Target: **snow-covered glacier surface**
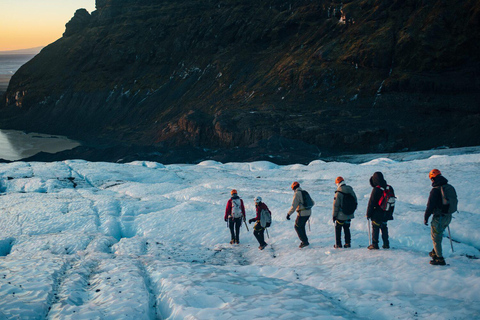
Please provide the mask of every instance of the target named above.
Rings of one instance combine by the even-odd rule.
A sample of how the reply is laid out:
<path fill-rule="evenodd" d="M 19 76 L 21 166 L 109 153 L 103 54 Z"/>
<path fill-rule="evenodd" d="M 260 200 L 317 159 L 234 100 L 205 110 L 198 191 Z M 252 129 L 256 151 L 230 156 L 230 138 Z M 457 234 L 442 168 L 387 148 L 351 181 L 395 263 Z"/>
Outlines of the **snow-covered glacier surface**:
<path fill-rule="evenodd" d="M 308 165 L 279 166 L 268 162 L 234 163 L 203 162 L 197 165 L 165 165 L 140 161 L 127 164 L 97 163 L 78 161 L 0 164 L 1 191 L 0 202 L 0 319 L 303 319 L 474 319 L 480 317 L 480 201 L 480 154 L 464 154 L 398 162 L 387 158 L 381 158 L 360 164 L 315 161 Z M 437 167 L 456 189 L 459 196 L 459 210 L 451 224 L 454 252 L 450 249 L 449 239 L 445 238 L 443 244 L 447 266 L 430 266 L 428 254 L 432 247 L 429 227 L 423 225 L 423 214 L 430 189 L 428 171 Z M 394 187 L 398 198 L 394 220 L 388 223 L 392 250 L 369 251 L 367 222 L 364 216 L 370 192 L 369 178 L 376 171 L 383 172 L 388 183 Z M 261 196 L 274 214 L 266 250 L 260 251 L 251 231 L 242 226 L 239 245 L 229 245 L 230 235 L 223 218 L 226 203 L 234 187 L 245 202 L 247 219 L 254 216 L 254 196 Z M 334 180 L 339 174 L 355 189 L 360 204 L 352 224 L 352 249 L 334 249 L 334 228 L 330 218 L 335 187 Z M 291 181 L 299 181 L 316 202 L 308 232 L 311 246 L 300 250 L 293 222 L 285 219 L 293 194 L 290 188 Z"/>

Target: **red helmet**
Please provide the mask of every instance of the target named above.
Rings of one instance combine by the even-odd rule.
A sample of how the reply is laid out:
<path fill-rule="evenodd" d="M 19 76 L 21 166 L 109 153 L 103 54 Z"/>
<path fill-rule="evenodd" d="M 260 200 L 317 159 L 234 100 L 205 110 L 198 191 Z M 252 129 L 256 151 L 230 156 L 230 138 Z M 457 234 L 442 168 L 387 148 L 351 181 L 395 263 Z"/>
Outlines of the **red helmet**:
<path fill-rule="evenodd" d="M 294 190 L 299 187 L 299 183 L 296 181 L 294 182 L 293 182 L 291 186 L 292 190 Z"/>
<path fill-rule="evenodd" d="M 232 189 L 231 191 L 231 195 L 236 194 L 237 194 L 237 190 L 236 189 Z"/>
<path fill-rule="evenodd" d="M 440 170 L 436 169 L 434 169 L 430 171 L 429 176 L 430 179 L 434 178 L 440 175 L 441 175 L 441 174 Z"/>
<path fill-rule="evenodd" d="M 345 180 L 344 179 L 344 178 L 340 176 L 336 178 L 335 183 L 337 184 Z"/>

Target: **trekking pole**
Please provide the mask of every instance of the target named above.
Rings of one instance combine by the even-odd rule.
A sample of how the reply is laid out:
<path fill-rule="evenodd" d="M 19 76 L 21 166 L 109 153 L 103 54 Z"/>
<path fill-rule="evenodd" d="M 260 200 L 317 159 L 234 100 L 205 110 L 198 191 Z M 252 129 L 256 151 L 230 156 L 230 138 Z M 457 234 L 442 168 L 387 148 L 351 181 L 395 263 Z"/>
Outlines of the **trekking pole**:
<path fill-rule="evenodd" d="M 308 220 L 309 232 L 311 232 L 310 223 L 310 219 Z"/>
<path fill-rule="evenodd" d="M 451 227 L 447 226 L 449 236 L 451 247 L 453 253 L 454 251 L 453 244 L 451 235 L 450 228 Z"/>
<path fill-rule="evenodd" d="M 268 228 L 265 228 L 267 234 L 268 240 L 269 238 Z"/>
<path fill-rule="evenodd" d="M 367 220 L 368 231 L 369 241 L 369 245 L 373 244 L 371 242 L 371 229 L 370 224 L 368 218 Z"/>

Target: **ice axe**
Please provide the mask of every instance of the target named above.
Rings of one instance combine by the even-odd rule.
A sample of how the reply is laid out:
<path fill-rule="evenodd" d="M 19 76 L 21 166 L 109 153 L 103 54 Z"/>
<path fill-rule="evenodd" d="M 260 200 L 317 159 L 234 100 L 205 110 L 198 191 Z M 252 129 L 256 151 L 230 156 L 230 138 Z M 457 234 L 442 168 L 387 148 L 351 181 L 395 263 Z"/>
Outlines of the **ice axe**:
<path fill-rule="evenodd" d="M 248 233 L 249 231 L 249 229 L 247 225 L 246 218 L 247 217 L 243 216 L 243 220 L 247 230 Z"/>

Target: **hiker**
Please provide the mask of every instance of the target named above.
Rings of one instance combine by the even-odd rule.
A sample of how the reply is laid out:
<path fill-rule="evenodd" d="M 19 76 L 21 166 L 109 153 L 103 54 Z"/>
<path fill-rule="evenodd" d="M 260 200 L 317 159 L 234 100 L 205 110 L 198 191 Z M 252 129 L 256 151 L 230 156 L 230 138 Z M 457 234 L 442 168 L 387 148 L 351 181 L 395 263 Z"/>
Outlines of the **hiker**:
<path fill-rule="evenodd" d="M 266 228 L 270 227 L 271 223 L 271 213 L 266 204 L 262 202 L 262 197 L 258 196 L 254 199 L 256 210 L 256 217 L 249 220 L 249 224 L 256 222 L 254 226 L 254 230 L 253 234 L 259 243 L 259 249 L 262 250 L 268 245 L 264 239 L 264 233 Z"/>
<path fill-rule="evenodd" d="M 311 208 L 306 208 L 304 204 L 304 192 L 308 193 L 300 187 L 299 183 L 295 181 L 292 183 L 291 188 L 295 191 L 291 207 L 287 214 L 286 219 L 290 221 L 290 215 L 295 211 L 297 211 L 297 217 L 295 221 L 295 230 L 301 242 L 299 249 L 308 246 L 309 244 L 308 238 L 306 234 L 305 226 L 310 217 L 311 213 Z M 314 203 L 310 198 L 312 207 Z"/>
<path fill-rule="evenodd" d="M 372 236 L 372 244 L 367 248 L 370 250 L 375 249 L 379 249 L 379 234 L 381 230 L 383 243 L 382 249 L 390 249 L 387 221 L 389 220 L 393 220 L 393 209 L 389 212 L 385 210 L 387 208 L 382 208 L 381 201 L 383 201 L 385 192 L 389 192 L 394 200 L 394 191 L 392 187 L 387 184 L 382 173 L 380 172 L 375 172 L 370 179 L 370 184 L 373 188 L 370 197 L 367 209 L 366 218 L 371 220 L 373 229 Z"/>
<path fill-rule="evenodd" d="M 245 220 L 245 210 L 243 201 L 237 194 L 237 189 L 232 189 L 231 192 L 231 198 L 228 200 L 225 212 L 224 220 L 228 221 L 228 225 L 230 229 L 231 235 L 231 239 L 230 244 L 239 244 L 239 240 L 240 228 L 242 223 L 242 219 Z"/>
<path fill-rule="evenodd" d="M 429 217 L 433 214 L 433 217 L 431 223 L 431 236 L 433 244 L 433 249 L 429 254 L 432 259 L 429 264 L 436 265 L 446 265 L 443 255 L 442 248 L 442 242 L 444 230 L 448 227 L 452 219 L 452 213 L 457 210 L 457 197 L 455 189 L 448 182 L 438 169 L 434 169 L 429 172 L 429 177 L 432 182 L 432 189 L 430 193 L 424 217 L 424 224 L 428 226 Z M 449 203 L 446 202 L 448 199 Z"/>
<path fill-rule="evenodd" d="M 337 188 L 334 199 L 333 206 L 333 222 L 335 225 L 335 243 L 334 248 L 342 248 L 341 233 L 343 228 L 344 232 L 345 242 L 344 248 L 351 248 L 351 238 L 350 227 L 351 221 L 354 217 L 354 212 L 357 206 L 357 198 L 352 187 L 346 184 L 343 177 L 339 176 L 335 181 Z"/>

